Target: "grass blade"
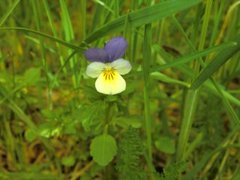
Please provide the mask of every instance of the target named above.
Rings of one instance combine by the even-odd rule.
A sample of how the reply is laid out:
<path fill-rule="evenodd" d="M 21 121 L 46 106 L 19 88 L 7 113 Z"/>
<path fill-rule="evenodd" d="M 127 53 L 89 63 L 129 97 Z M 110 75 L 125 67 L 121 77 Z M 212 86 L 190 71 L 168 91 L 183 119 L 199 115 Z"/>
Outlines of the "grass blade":
<path fill-rule="evenodd" d="M 226 48 L 226 49 L 218 53 L 217 55 L 211 63 L 205 67 L 199 75 L 194 81 L 191 86 L 191 89 L 196 89 L 202 84 L 209 78 L 210 78 L 213 73 L 215 72 L 225 63 L 234 55 L 238 52 L 239 52 L 240 48 L 240 36 L 238 36 L 237 39 L 236 45 L 233 47 Z"/>
<path fill-rule="evenodd" d="M 201 57 L 205 56 L 213 52 L 218 51 L 224 50 L 224 49 L 235 46 L 235 43 L 231 42 L 227 43 L 225 43 L 220 45 L 208 48 L 201 51 L 195 52 L 191 54 L 178 58 L 171 62 L 166 64 L 161 65 L 155 68 L 152 68 L 152 71 L 158 71 L 173 67 L 177 67 L 186 63 L 196 60 Z"/>
<path fill-rule="evenodd" d="M 192 126 L 193 121 L 193 117 L 195 113 L 196 108 L 198 99 L 198 90 L 188 90 L 186 96 L 184 106 L 183 118 L 181 125 L 181 129 L 179 137 L 177 152 L 177 160 L 180 162 L 186 158 L 185 156 L 188 140 L 189 136 Z"/>
<path fill-rule="evenodd" d="M 94 32 L 89 36 L 87 38 L 85 41 L 86 43 L 90 43 L 101 37 L 110 33 L 110 32 L 114 32 L 123 30 L 125 23 L 127 17 L 131 25 L 131 27 L 136 27 L 150 23 L 154 21 L 160 20 L 164 17 L 171 15 L 188 8 L 197 4 L 202 1 L 198 0 L 193 1 L 189 0 L 180 0 L 182 1 L 175 0 L 171 0 L 169 1 L 165 1 L 149 7 L 142 9 L 136 11 L 123 16 L 101 27 Z"/>
<path fill-rule="evenodd" d="M 0 28 L 0 30 L 6 30 L 4 31 L 12 30 L 21 31 L 26 33 L 30 33 L 40 36 L 44 37 L 59 43 L 65 46 L 75 50 L 84 50 L 84 48 L 78 46 L 67 42 L 52 36 L 38 31 L 22 27 L 2 27 L 4 28 Z"/>
<path fill-rule="evenodd" d="M 147 150 L 147 159 L 148 167 L 153 173 L 152 158 L 152 137 L 151 132 L 152 132 L 151 128 L 152 124 L 152 120 L 150 116 L 150 109 L 149 90 L 149 73 L 151 61 L 151 33 L 152 35 L 151 28 L 151 24 L 147 24 L 145 27 L 145 32 L 144 36 L 143 49 L 144 47 L 145 51 L 143 51 L 143 69 L 144 89 L 144 110 L 145 124 L 146 132 L 147 140 L 146 138 Z M 150 174 L 150 177 L 152 177 L 152 174 Z"/>
<path fill-rule="evenodd" d="M 2 26 L 2 25 L 7 19 L 11 14 L 20 1 L 21 0 L 15 0 L 11 6 L 7 11 L 4 16 L 0 19 L 0 26 Z"/>

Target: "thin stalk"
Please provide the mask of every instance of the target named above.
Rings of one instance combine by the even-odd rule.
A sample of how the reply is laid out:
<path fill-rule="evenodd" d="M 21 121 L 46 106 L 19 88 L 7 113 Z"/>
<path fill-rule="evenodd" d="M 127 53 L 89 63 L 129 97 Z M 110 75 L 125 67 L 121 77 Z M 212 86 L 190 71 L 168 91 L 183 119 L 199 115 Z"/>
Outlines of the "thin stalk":
<path fill-rule="evenodd" d="M 222 172 L 224 168 L 226 163 L 227 163 L 227 159 L 229 158 L 231 149 L 227 148 L 229 149 L 226 149 L 226 151 L 222 160 L 218 169 L 218 172 L 215 177 L 214 180 L 217 180 L 221 178 L 222 176 Z M 236 139 L 238 136 L 238 134 L 236 134 L 232 139 L 229 144 L 229 145 L 233 144 Z"/>
<path fill-rule="evenodd" d="M 218 92 L 222 97 L 223 103 L 226 109 L 228 115 L 230 119 L 232 119 L 233 124 L 234 122 L 233 126 L 236 127 L 234 126 L 240 127 L 240 120 L 237 114 L 234 110 L 229 101 L 225 96 L 220 87 L 217 83 L 212 80 L 214 79 L 211 79 L 212 82 L 214 86 Z"/>
<path fill-rule="evenodd" d="M 187 146 L 193 121 L 194 116 L 196 109 L 198 101 L 198 97 L 199 91 L 198 89 L 194 90 L 187 90 L 184 104 L 184 108 L 182 122 L 180 130 L 180 133 L 178 141 L 177 152 L 177 157 L 176 155 L 177 162 L 182 162 L 182 161 L 186 160 L 187 156 L 186 155 Z M 206 2 L 206 6 L 204 18 L 202 27 L 201 32 L 201 38 L 199 43 L 198 50 L 203 50 L 205 44 L 207 32 L 208 25 L 209 23 L 210 15 L 212 4 L 212 0 L 210 0 Z M 199 74 L 200 64 L 197 60 L 194 66 L 194 71 Z"/>
<path fill-rule="evenodd" d="M 52 109 L 52 89 L 50 85 L 50 80 L 48 75 L 49 71 L 48 65 L 46 59 L 45 44 L 44 46 L 43 39 L 41 38 L 39 39 L 40 43 L 41 53 L 42 65 L 45 72 L 45 75 L 48 89 L 47 87 L 47 90 L 48 98 L 47 98 L 49 109 Z M 41 26 L 40 22 L 41 22 L 39 9 L 36 7 L 39 7 L 39 2 L 35 1 L 30 1 L 32 2 L 33 12 L 35 18 L 35 22 L 37 27 L 38 32 L 41 28 Z"/>
<path fill-rule="evenodd" d="M 205 43 L 207 34 L 207 31 L 209 23 L 211 11 L 212 5 L 213 0 L 212 2 L 212 0 L 208 0 L 207 2 L 206 0 L 206 8 L 204 18 L 203 24 L 200 37 L 201 37 L 201 40 L 198 47 L 199 50 L 203 50 L 204 48 Z"/>
<path fill-rule="evenodd" d="M 3 15 L 0 20 L 0 25 L 1 27 L 12 13 L 17 6 L 19 4 L 20 0 L 15 0 L 9 8 L 6 13 L 6 14 Z"/>
<path fill-rule="evenodd" d="M 59 0 L 60 5 L 62 13 L 61 14 L 62 27 L 64 31 L 63 30 L 65 38 L 65 39 L 67 42 L 72 41 L 75 37 L 74 38 L 74 33 L 72 24 L 68 8 L 67 4 L 65 0 Z M 77 61 L 76 56 L 73 56 L 71 60 L 70 58 L 70 67 L 73 72 L 72 79 L 73 85 L 75 89 L 78 85 L 79 84 L 78 79 L 78 73 L 76 67 L 76 63 Z M 72 52 L 72 50 L 67 50 L 69 56 Z"/>
<path fill-rule="evenodd" d="M 54 36 L 54 37 L 58 37 L 56 29 L 53 23 L 53 19 L 49 8 L 48 3 L 46 0 L 43 0 L 44 9 L 45 9 L 47 17 L 48 17 L 49 24 L 51 29 Z M 59 57 L 61 66 L 65 65 L 64 64 L 64 59 L 60 52 L 61 51 L 60 46 L 61 45 L 57 42 L 56 41 L 56 45 L 58 49 L 58 54 L 60 54 Z M 66 71 L 67 73 L 65 66 L 63 69 L 64 74 L 66 74 Z"/>
<path fill-rule="evenodd" d="M 80 3 L 80 18 L 79 16 L 80 20 L 80 27 L 82 27 L 80 32 L 81 32 L 80 36 L 81 40 L 84 40 L 86 38 L 87 28 L 86 23 L 87 15 L 86 8 L 87 10 L 86 4 L 86 0 L 81 0 Z M 80 83 L 81 85 L 81 81 L 83 77 L 82 75 L 84 74 L 86 65 L 87 62 L 85 61 L 81 61 L 79 62 L 80 68 L 79 72 L 78 70 L 78 76 L 77 74 L 78 79 L 78 84 L 79 82 L 78 87 Z M 77 69 L 76 72 L 77 73 Z"/>
<path fill-rule="evenodd" d="M 15 143 L 15 139 L 12 133 L 10 123 L 9 118 L 4 115 L 4 119 L 3 124 L 5 131 L 4 135 L 5 135 L 4 139 L 5 138 L 7 153 L 9 155 L 9 159 L 11 156 L 11 160 L 12 160 L 14 165 L 16 166 L 18 165 L 17 162 L 15 154 L 15 150 L 18 148 L 15 147 L 16 141 Z"/>
<path fill-rule="evenodd" d="M 81 0 L 80 2 L 80 6 L 81 14 L 80 12 L 81 18 L 80 16 L 81 22 L 81 28 L 82 26 L 81 30 L 82 28 L 81 32 L 82 31 L 81 35 L 81 39 L 84 40 L 86 37 L 86 18 L 87 20 L 86 11 L 86 0 Z"/>
<path fill-rule="evenodd" d="M 206 7 L 205 11 L 203 24 L 202 26 L 201 33 L 200 37 L 201 37 L 198 48 L 198 50 L 203 50 L 204 48 L 205 43 L 206 39 L 208 26 L 210 18 L 211 11 L 212 5 L 212 0 L 208 0 L 207 2 L 206 0 Z M 194 68 L 196 72 L 199 72 L 200 68 L 200 64 L 198 63 L 196 63 Z"/>
<path fill-rule="evenodd" d="M 235 136 L 239 131 L 239 127 L 235 127 L 230 133 L 224 142 L 217 148 L 219 150 L 215 151 L 215 152 L 208 161 L 205 167 L 201 172 L 199 176 L 199 177 L 203 177 L 206 176 L 207 172 L 208 172 L 219 157 L 221 155 L 222 151 L 223 150 L 227 148 L 228 146 L 232 144 L 233 140 L 235 137 Z"/>
<path fill-rule="evenodd" d="M 152 163 L 152 137 L 151 133 L 152 127 L 151 129 L 152 124 L 152 120 L 150 116 L 150 109 L 149 90 L 149 74 L 151 59 L 151 43 L 152 33 L 151 24 L 147 24 L 146 26 L 145 24 L 145 30 L 143 47 L 144 51 L 143 52 L 143 68 L 144 88 L 144 109 L 145 125 L 147 140 L 146 138 L 147 150 L 147 162 L 150 173 L 150 177 L 152 178 L 152 174 L 154 171 Z"/>
<path fill-rule="evenodd" d="M 231 16 L 233 12 L 233 10 L 237 8 L 237 6 L 239 6 L 240 5 L 240 1 L 235 2 L 233 5 L 231 5 L 227 12 L 226 17 L 224 19 L 223 26 L 222 24 L 221 30 L 217 39 L 215 43 L 217 45 L 218 43 L 219 45 L 221 41 L 224 37 L 224 34 L 226 34 L 225 32 L 228 26 L 229 22 L 231 22 L 232 21 Z"/>
<path fill-rule="evenodd" d="M 179 138 L 178 142 L 177 153 L 177 161 L 179 162 L 183 161 L 188 157 L 186 156 L 188 151 L 186 150 L 191 128 L 192 127 L 193 119 L 195 112 L 198 100 L 198 90 L 188 90 L 185 99 L 184 108 L 182 124 L 181 125 Z"/>

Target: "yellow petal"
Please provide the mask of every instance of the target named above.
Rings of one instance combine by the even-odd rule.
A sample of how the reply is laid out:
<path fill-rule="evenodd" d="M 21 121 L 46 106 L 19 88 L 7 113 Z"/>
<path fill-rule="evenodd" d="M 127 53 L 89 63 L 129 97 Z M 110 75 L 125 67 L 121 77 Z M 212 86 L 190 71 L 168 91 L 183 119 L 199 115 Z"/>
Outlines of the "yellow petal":
<path fill-rule="evenodd" d="M 122 77 L 116 70 L 110 69 L 109 70 L 103 71 L 97 79 L 95 83 L 95 86 L 98 92 L 105 94 L 112 95 L 117 94 L 123 92 L 126 88 L 126 83 L 124 79 Z"/>

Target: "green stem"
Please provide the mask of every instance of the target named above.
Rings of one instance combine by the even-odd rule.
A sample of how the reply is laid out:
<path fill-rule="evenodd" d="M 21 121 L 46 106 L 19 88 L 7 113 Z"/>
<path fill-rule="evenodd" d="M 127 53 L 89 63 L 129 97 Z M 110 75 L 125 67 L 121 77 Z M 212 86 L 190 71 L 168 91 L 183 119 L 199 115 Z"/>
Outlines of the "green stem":
<path fill-rule="evenodd" d="M 187 158 L 187 153 L 186 155 L 187 149 L 187 145 L 189 138 L 194 116 L 195 113 L 198 100 L 199 89 L 192 90 L 188 89 L 186 95 L 184 105 L 184 109 L 182 123 L 181 125 L 179 138 L 178 142 L 177 153 L 177 157 L 176 155 L 177 162 L 181 162 L 186 160 Z M 206 1 L 206 6 L 204 18 L 202 27 L 201 32 L 201 38 L 199 43 L 198 50 L 203 50 L 205 44 L 207 32 L 210 16 L 212 4 L 212 0 L 208 0 L 210 1 Z M 194 69 L 196 73 L 199 73 L 200 68 L 200 64 L 197 60 L 195 65 L 194 63 Z"/>
<path fill-rule="evenodd" d="M 40 42 L 41 53 L 42 65 L 43 69 L 45 72 L 45 76 L 47 84 L 47 91 L 48 99 L 47 97 L 48 105 L 49 109 L 52 109 L 52 89 L 50 84 L 50 80 L 48 74 L 49 74 L 49 70 L 46 58 L 46 55 L 44 42 L 42 38 L 39 38 Z M 38 7 L 40 6 L 39 2 L 35 1 L 31 1 L 33 9 L 33 13 L 35 20 L 36 25 L 38 32 L 41 28 L 41 21 L 39 9 L 36 7 Z"/>
<path fill-rule="evenodd" d="M 183 120 L 181 125 L 179 138 L 178 142 L 177 157 L 177 161 L 180 162 L 185 160 L 186 158 L 185 154 L 186 154 L 187 151 L 186 150 L 187 144 L 189 137 L 190 132 L 192 125 L 197 103 L 198 91 L 199 90 L 188 90 L 186 96 L 184 105 Z"/>
<path fill-rule="evenodd" d="M 51 28 L 52 32 L 54 36 L 55 37 L 57 38 L 58 37 L 56 28 L 55 28 L 52 15 L 51 14 L 49 6 L 47 0 L 43 0 L 44 9 L 48 18 L 48 21 Z M 62 55 L 60 54 L 62 54 L 61 51 L 60 42 L 59 44 L 56 40 L 57 51 L 58 51 L 61 67 L 62 66 L 64 65 L 64 59 Z M 65 75 L 67 72 L 66 67 L 65 69 L 65 65 L 63 68 L 63 71 Z"/>
<path fill-rule="evenodd" d="M 114 104 L 113 102 L 109 102 L 108 99 L 108 97 L 106 97 L 105 101 L 104 99 L 105 107 L 106 107 L 105 110 L 105 121 L 104 134 L 107 134 L 108 132 L 108 128 L 110 125 L 112 120 L 113 112 L 113 108 Z"/>
<path fill-rule="evenodd" d="M 144 110 L 145 124 L 146 132 L 147 140 L 146 138 L 147 150 L 147 161 L 148 167 L 150 171 L 150 177 L 152 177 L 152 174 L 154 171 L 152 163 L 152 137 L 151 132 L 152 120 L 150 116 L 150 110 L 149 91 L 149 74 L 151 59 L 151 39 L 152 35 L 151 28 L 151 24 L 147 24 L 145 27 L 144 41 L 143 46 L 144 51 L 143 52 L 143 68 L 144 88 Z"/>

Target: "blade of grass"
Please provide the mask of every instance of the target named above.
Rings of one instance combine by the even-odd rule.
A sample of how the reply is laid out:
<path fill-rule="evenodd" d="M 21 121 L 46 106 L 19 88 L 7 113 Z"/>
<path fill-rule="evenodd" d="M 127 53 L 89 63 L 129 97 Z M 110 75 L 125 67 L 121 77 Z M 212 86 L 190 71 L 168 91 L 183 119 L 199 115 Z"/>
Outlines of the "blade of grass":
<path fill-rule="evenodd" d="M 83 41 L 86 37 L 87 28 L 86 27 L 87 23 L 86 25 L 87 17 L 87 0 L 81 0 L 80 3 L 80 10 L 79 14 L 80 24 L 81 30 L 79 32 L 80 36 L 80 40 Z M 79 65 L 75 66 L 81 68 L 79 69 L 75 69 L 76 73 L 78 73 L 77 78 L 78 76 L 78 85 L 81 84 L 81 83 L 83 76 L 84 72 L 85 74 L 85 69 L 87 62 L 88 61 L 80 61 L 80 63 L 77 57 L 77 62 L 79 62 Z M 70 56 L 72 54 L 71 52 Z"/>
<path fill-rule="evenodd" d="M 239 130 L 239 127 L 235 127 L 237 128 L 234 128 L 222 142 L 222 143 L 213 150 L 205 153 L 202 156 L 202 157 L 199 162 L 197 162 L 195 166 L 182 178 L 185 179 L 189 180 L 193 179 L 196 179 L 196 175 L 199 174 L 204 167 L 206 168 L 211 160 L 214 159 L 214 161 L 216 157 L 220 155 L 221 151 L 225 150 L 229 145 L 230 142 L 235 135 Z"/>
<path fill-rule="evenodd" d="M 214 22 L 212 34 L 210 41 L 210 43 L 209 43 L 211 47 L 213 45 L 215 40 L 216 40 L 217 34 L 218 32 L 219 34 L 219 30 L 222 30 L 219 27 L 220 24 L 222 19 L 221 20 L 224 11 L 224 7 L 226 7 L 226 0 L 224 0 L 220 2 L 220 6 L 219 4 L 218 6 L 219 2 L 215 1 L 213 7 L 215 7 L 214 11 L 215 9 L 215 12 L 213 22 Z"/>
<path fill-rule="evenodd" d="M 69 43 L 67 42 L 52 36 L 41 32 L 39 31 L 34 30 L 22 27 L 2 27 L 1 29 L 0 27 L 0 31 L 2 30 L 6 31 L 10 30 L 21 31 L 26 33 L 30 33 L 40 36 L 44 37 L 51 40 L 59 43 L 69 48 L 76 50 L 84 50 L 84 48 L 80 46 L 80 47 L 71 43 Z"/>
<path fill-rule="evenodd" d="M 195 72 L 191 68 L 184 64 L 182 64 L 180 65 L 176 68 L 186 76 L 190 78 L 192 78 L 194 76 Z M 232 95 L 222 87 L 221 88 L 221 89 L 225 97 L 232 103 L 238 106 L 240 106 L 240 100 Z M 217 96 L 220 96 L 213 84 L 209 81 L 207 80 L 203 85 L 209 90 Z M 158 68 L 159 67 L 153 68 L 152 67 L 151 72 L 154 72 L 158 70 L 162 70 L 166 68 L 168 68 L 168 64 L 171 68 L 171 63 L 169 63 L 165 65 L 165 64 Z M 180 57 L 179 60 L 181 60 L 181 58 L 185 58 L 186 57 L 187 59 L 193 57 L 194 55 L 194 53 L 188 56 Z M 197 56 L 194 58 L 198 58 Z M 202 51 L 198 52 L 201 53 L 201 52 Z M 174 64 L 176 63 L 174 62 L 173 62 Z M 177 62 L 178 58 L 176 61 Z"/>
<path fill-rule="evenodd" d="M 125 20 L 128 15 L 128 17 L 132 27 L 136 27 L 150 23 L 161 19 L 164 17 L 171 15 L 188 8 L 197 4 L 202 1 L 198 0 L 193 1 L 187 0 L 180 0 L 182 1 L 175 0 L 172 0 L 168 1 L 164 1 L 152 6 L 144 8 L 120 17 L 109 23 L 101 27 L 95 31 L 85 39 L 85 43 L 90 43 L 101 37 L 110 33 L 110 32 L 114 32 L 124 30 Z"/>
<path fill-rule="evenodd" d="M 150 76 L 152 79 L 159 80 L 163 82 L 165 82 L 169 84 L 177 84 L 182 86 L 189 87 L 189 84 L 183 81 L 178 80 L 170 77 L 162 73 L 158 72 L 154 72 L 150 74 Z"/>
<path fill-rule="evenodd" d="M 212 79 L 211 78 L 211 82 L 213 86 L 211 87 L 215 87 L 217 91 L 218 95 L 221 99 L 223 99 L 224 104 L 225 108 L 226 106 L 227 112 L 231 120 L 236 124 L 236 123 L 239 124 L 239 119 L 233 109 L 229 102 L 228 98 L 224 97 L 230 94 L 228 93 L 227 93 L 221 88 L 220 88 L 219 84 L 218 84 Z M 180 30 L 182 32 L 190 47 L 195 51 L 195 49 L 193 45 L 189 39 L 188 38 L 182 27 L 178 21 L 174 17 L 175 22 Z M 237 45 L 235 44 L 237 43 L 233 42 L 232 43 L 233 46 L 230 47 L 233 47 Z M 205 67 L 205 65 L 203 62 L 203 67 Z M 201 49 L 203 46 L 204 45 L 201 45 Z M 225 49 L 229 47 L 225 46 L 227 47 L 223 49 Z M 223 4 L 222 2 L 221 6 Z M 208 57 L 210 57 L 209 55 Z M 232 95 L 231 97 L 233 97 Z M 208 15 L 209 17 L 209 14 Z"/>
<path fill-rule="evenodd" d="M 218 53 L 216 57 L 207 65 L 193 82 L 191 86 L 191 89 L 196 89 L 201 85 L 209 78 L 210 78 L 213 73 L 215 72 L 225 63 L 240 50 L 240 36 L 239 36 L 235 39 L 237 39 L 236 44 L 234 47 L 230 47 Z"/>
<path fill-rule="evenodd" d="M 194 116 L 196 109 L 198 101 L 198 97 L 199 91 L 198 89 L 188 89 L 186 93 L 186 95 L 184 105 L 183 115 L 178 142 L 177 151 L 177 157 L 176 155 L 177 162 L 181 162 L 185 160 L 186 160 L 187 146 L 193 121 L 194 120 Z M 198 50 L 203 50 L 206 39 L 207 30 L 209 22 L 212 2 L 208 1 L 206 3 L 205 11 L 201 33 L 200 41 L 199 43 Z M 200 65 L 201 64 L 197 61 L 194 65 L 194 71 L 198 73 Z"/>
<path fill-rule="evenodd" d="M 218 172 L 217 172 L 215 177 L 214 180 L 216 180 L 220 179 L 223 175 L 223 170 L 227 163 L 228 158 L 230 160 L 231 149 L 229 147 L 228 150 L 227 148 L 223 157 L 219 167 Z M 229 142 L 229 146 L 233 144 L 235 140 L 239 137 L 239 134 L 236 134 L 232 139 L 230 143 Z"/>
<path fill-rule="evenodd" d="M 229 135 L 226 141 L 223 142 L 219 148 L 218 151 L 215 152 L 211 157 L 205 167 L 202 171 L 200 176 L 204 177 L 205 175 L 206 177 L 207 172 L 210 170 L 214 163 L 216 163 L 216 162 L 220 155 L 222 155 L 222 151 L 228 148 L 233 142 L 233 141 L 238 133 L 239 129 L 239 127 L 235 127 L 229 134 Z"/>
<path fill-rule="evenodd" d="M 92 21 L 90 30 L 92 30 L 92 31 L 96 29 L 100 26 L 100 22 L 101 22 L 103 15 L 102 16 L 104 8 L 101 6 L 97 4 L 95 8 L 95 13 L 94 11 L 93 19 Z"/>
<path fill-rule="evenodd" d="M 177 149 L 177 155 L 176 157 L 178 161 L 179 162 L 186 160 L 182 158 L 186 158 L 186 155 L 185 155 L 187 151 L 186 150 L 189 136 L 191 128 L 192 128 L 193 119 L 197 105 L 198 97 L 198 90 L 188 90 L 186 96 L 184 105 L 182 123 L 181 122 L 180 132 Z"/>
<path fill-rule="evenodd" d="M 44 9 L 45 9 L 48 19 L 50 27 L 55 38 L 56 36 L 57 38 L 57 32 L 55 27 L 53 23 L 53 18 L 50 11 L 48 3 L 46 0 L 43 0 Z M 59 55 L 60 62 L 61 66 L 64 64 L 64 60 L 62 55 L 60 54 L 62 53 L 58 53 Z M 60 50 L 60 45 L 57 41 L 56 44 L 58 51 Z M 63 72 L 66 73 L 66 68 L 65 69 L 64 67 Z"/>
<path fill-rule="evenodd" d="M 62 13 L 61 12 L 62 27 L 64 31 L 65 38 L 67 42 L 72 41 L 74 38 L 74 33 L 71 20 L 68 9 L 67 5 L 65 1 L 66 0 L 59 0 Z M 71 58 L 70 61 L 70 67 L 73 72 L 72 78 L 73 86 L 76 88 L 79 82 L 78 79 L 78 73 L 76 69 L 76 63 L 77 61 L 76 56 L 73 56 L 72 60 Z M 70 50 L 68 50 L 68 55 L 69 55 L 73 52 Z"/>
<path fill-rule="evenodd" d="M 152 175 L 152 174 L 154 171 L 152 163 L 152 134 L 151 136 L 152 131 L 151 129 L 152 123 L 152 119 L 150 115 L 150 109 L 149 90 L 149 76 L 151 60 L 151 38 L 152 40 L 151 24 L 146 24 L 145 27 L 144 39 L 143 46 L 144 51 L 143 52 L 143 69 L 144 89 L 144 110 L 145 124 L 147 140 L 146 145 L 147 143 L 147 162 L 150 174 L 149 173 L 149 177 L 153 178 Z"/>
<path fill-rule="evenodd" d="M 6 12 L 4 16 L 2 16 L 2 18 L 0 20 L 0 26 L 2 26 L 7 19 L 11 14 L 19 3 L 21 1 L 19 0 L 15 0 Z"/>
<path fill-rule="evenodd" d="M 86 0 L 81 0 L 80 3 L 80 9 L 81 7 L 80 11 L 81 21 L 80 27 L 82 27 L 81 30 L 81 34 L 80 36 L 82 40 L 86 38 L 86 23 L 87 15 L 86 8 L 87 10 Z"/>
<path fill-rule="evenodd" d="M 225 32 L 228 26 L 229 22 L 231 22 L 232 18 L 231 20 L 231 16 L 234 10 L 238 8 L 236 7 L 240 5 L 240 1 L 236 1 L 235 3 L 231 5 L 227 12 L 226 17 L 224 19 L 223 26 L 222 24 L 221 30 L 215 44 L 219 44 L 223 38 L 225 34 Z"/>
<path fill-rule="evenodd" d="M 150 71 L 160 71 L 169 68 L 173 67 L 177 67 L 186 63 L 193 61 L 198 60 L 198 58 L 200 58 L 209 54 L 216 51 L 220 51 L 230 47 L 236 46 L 234 42 L 229 42 L 220 45 L 211 47 L 203 50 L 202 51 L 198 51 L 188 55 L 181 57 L 180 57 L 169 63 L 161 65 L 157 67 L 151 69 L 153 70 Z"/>
<path fill-rule="evenodd" d="M 52 109 L 52 90 L 50 85 L 50 81 L 48 76 L 49 72 L 48 63 L 47 65 L 46 58 L 46 52 L 45 50 L 46 48 L 44 43 L 42 37 L 40 37 L 39 40 L 41 58 L 42 62 L 42 66 L 45 73 L 44 73 L 46 81 L 47 87 L 47 102 L 49 109 Z M 33 15 L 35 22 L 37 30 L 39 31 L 41 26 L 41 17 L 40 19 L 41 12 L 39 10 L 40 5 L 38 1 L 31 0 L 30 2 L 32 6 L 33 11 Z"/>
<path fill-rule="evenodd" d="M 216 82 L 224 95 L 224 97 L 225 97 L 232 103 L 240 107 L 240 100 L 232 95 L 222 87 Z M 220 97 L 220 95 L 218 91 L 216 89 L 212 83 L 213 82 L 207 81 L 206 82 L 204 85 L 207 89 L 208 87 L 208 90 L 212 91 L 214 94 Z"/>
<path fill-rule="evenodd" d="M 94 0 L 94 2 L 95 2 L 102 6 L 106 9 L 113 14 L 114 14 L 114 12 L 107 4 L 102 1 L 98 0 Z"/>
<path fill-rule="evenodd" d="M 236 113 L 226 97 L 225 96 L 223 92 L 222 91 L 222 90 L 218 84 L 212 80 L 212 82 L 218 92 L 221 96 L 221 98 L 223 101 L 223 103 L 226 109 L 227 113 L 234 124 L 234 126 L 240 126 L 240 119 L 238 117 L 237 113 Z"/>

